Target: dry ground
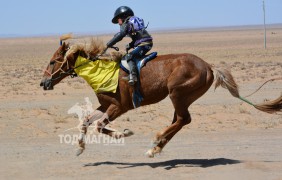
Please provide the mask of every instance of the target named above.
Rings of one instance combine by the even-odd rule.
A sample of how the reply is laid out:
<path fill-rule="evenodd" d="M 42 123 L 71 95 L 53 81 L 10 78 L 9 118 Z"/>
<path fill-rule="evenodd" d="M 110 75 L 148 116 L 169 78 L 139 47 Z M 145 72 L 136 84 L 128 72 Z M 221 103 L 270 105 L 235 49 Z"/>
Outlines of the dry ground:
<path fill-rule="evenodd" d="M 98 102 L 91 88 L 81 78 L 68 78 L 55 87 L 54 91 L 45 92 L 38 86 L 42 76 L 42 71 L 46 66 L 50 58 L 59 45 L 58 37 L 39 37 L 37 38 L 24 38 L 0 39 L 0 73 L 1 77 L 0 86 L 0 142 L 0 179 L 143 179 L 147 178 L 160 179 L 258 179 L 282 179 L 282 116 L 263 113 L 244 103 L 234 98 L 224 89 L 220 88 L 214 92 L 212 88 L 189 108 L 192 115 L 192 123 L 184 128 L 165 148 L 163 153 L 153 159 L 149 159 L 143 155 L 150 147 L 151 138 L 160 130 L 171 123 L 173 112 L 169 97 L 157 104 L 144 107 L 128 112 L 117 119 L 111 126 L 120 130 L 128 128 L 134 131 L 135 135 L 125 140 L 123 145 L 89 144 L 85 153 L 79 157 L 75 156 L 75 146 L 60 142 L 60 135 L 67 133 L 73 135 L 78 133 L 77 128 L 66 132 L 65 130 L 78 125 L 78 117 L 66 113 L 76 102 L 83 103 L 86 96 L 91 99 L 94 108 L 98 106 Z M 282 76 L 282 28 L 268 29 L 267 36 L 267 50 L 263 49 L 263 31 L 254 29 L 221 30 L 213 31 L 204 30 L 200 31 L 183 31 L 152 33 L 154 37 L 154 50 L 161 54 L 188 52 L 197 55 L 209 63 L 230 68 L 240 87 L 243 96 L 252 92 L 266 80 Z M 269 82 L 260 92 L 248 98 L 253 102 L 257 103 L 278 97 L 282 89 L 282 81 Z M 106 42 L 113 36 L 99 36 Z M 87 42 L 88 37 L 82 37 L 80 40 L 73 41 Z M 119 43 L 120 48 L 124 47 L 125 43 Z"/>

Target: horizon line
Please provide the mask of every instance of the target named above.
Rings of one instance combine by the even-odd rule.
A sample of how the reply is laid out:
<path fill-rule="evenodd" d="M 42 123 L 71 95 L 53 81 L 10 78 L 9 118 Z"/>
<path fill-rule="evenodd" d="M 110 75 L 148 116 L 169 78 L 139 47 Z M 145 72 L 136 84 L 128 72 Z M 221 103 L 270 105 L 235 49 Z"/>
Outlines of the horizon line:
<path fill-rule="evenodd" d="M 262 28 L 265 26 L 262 24 L 255 24 L 253 25 L 239 25 L 219 26 L 213 26 L 193 27 L 174 27 L 168 28 L 170 27 L 164 28 L 153 28 L 149 31 L 155 33 L 161 33 L 183 31 L 191 31 L 189 32 L 198 31 L 205 31 L 209 30 L 213 31 L 228 30 L 232 30 L 257 29 Z M 70 33 L 70 32 L 67 32 L 63 33 L 52 33 L 32 34 L 28 35 L 24 34 L 0 34 L 0 39 L 13 38 L 34 38 L 45 37 L 60 36 L 63 34 Z M 112 31 L 103 32 L 97 31 L 93 31 L 91 32 L 72 32 L 73 33 L 79 36 L 96 35 L 100 36 L 105 35 L 110 35 L 116 32 Z M 267 24 L 265 25 L 269 28 L 282 28 L 282 23 L 275 23 L 273 24 Z"/>

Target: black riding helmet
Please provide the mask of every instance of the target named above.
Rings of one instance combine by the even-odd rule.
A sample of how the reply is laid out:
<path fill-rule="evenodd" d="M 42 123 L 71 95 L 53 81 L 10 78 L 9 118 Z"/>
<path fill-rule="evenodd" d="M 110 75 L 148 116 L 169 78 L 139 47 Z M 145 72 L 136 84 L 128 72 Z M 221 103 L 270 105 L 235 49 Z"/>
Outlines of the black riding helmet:
<path fill-rule="evenodd" d="M 129 16 L 134 16 L 134 13 L 131 8 L 130 8 L 126 6 L 122 6 L 120 7 L 115 11 L 114 16 L 112 20 L 112 23 L 116 24 L 118 23 L 118 19 L 119 17 L 124 18 L 125 18 Z"/>

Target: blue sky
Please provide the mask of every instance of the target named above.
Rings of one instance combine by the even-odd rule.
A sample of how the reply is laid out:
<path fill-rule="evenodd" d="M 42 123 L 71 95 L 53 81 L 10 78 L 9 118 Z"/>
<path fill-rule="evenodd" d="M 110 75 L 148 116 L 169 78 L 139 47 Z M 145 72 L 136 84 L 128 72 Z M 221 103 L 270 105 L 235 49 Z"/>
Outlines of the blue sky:
<path fill-rule="evenodd" d="M 208 27 L 247 25 L 254 25 L 263 24 L 262 0 L 149 0 L 70 0 L 48 0 L 44 1 L 36 0 L 2 0 L 0 8 L 0 36 L 23 36 L 44 35 L 59 34 L 71 32 L 85 34 L 89 33 L 94 34 L 111 33 L 119 31 L 119 26 L 111 23 L 114 12 L 119 6 L 126 5 L 132 8 L 137 16 L 142 17 L 145 21 L 145 23 L 149 22 L 149 29 L 153 30 L 183 28 Z M 266 24 L 282 23 L 282 0 L 265 0 L 266 8 Z"/>

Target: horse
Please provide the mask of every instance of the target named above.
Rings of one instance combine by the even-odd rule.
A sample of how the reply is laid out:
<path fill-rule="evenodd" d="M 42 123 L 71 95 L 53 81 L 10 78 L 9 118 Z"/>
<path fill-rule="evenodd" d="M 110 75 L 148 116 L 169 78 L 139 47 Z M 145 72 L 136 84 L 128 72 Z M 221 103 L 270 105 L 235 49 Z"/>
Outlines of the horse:
<path fill-rule="evenodd" d="M 191 104 L 207 92 L 215 81 L 215 90 L 219 85 L 226 89 L 235 97 L 247 103 L 261 111 L 269 113 L 276 113 L 282 111 L 282 95 L 274 101 L 267 101 L 261 104 L 254 104 L 240 96 L 237 85 L 230 71 L 222 68 L 216 68 L 195 55 L 187 53 L 181 54 L 175 54 L 159 55 L 151 61 L 140 71 L 139 78 L 139 88 L 144 100 L 139 104 L 143 106 L 159 102 L 168 96 L 170 99 L 174 108 L 174 114 L 170 125 L 157 133 L 153 140 L 153 147 L 146 152 L 147 156 L 152 157 L 161 152 L 165 146 L 182 127 L 190 123 L 192 119 L 188 109 Z M 130 110 L 134 109 L 132 94 L 135 88 L 131 86 L 122 78 L 129 75 L 121 69 L 119 70 L 118 85 L 115 93 L 111 92 L 102 92 L 96 93 L 100 106 L 87 118 L 83 122 L 80 128 L 80 134 L 78 144 L 77 156 L 81 154 L 85 149 L 85 136 L 90 125 L 95 122 L 97 131 L 116 138 L 121 138 L 133 135 L 133 132 L 127 129 L 122 132 L 112 129 L 107 128 L 106 125 L 115 120 L 116 118 Z M 42 80 L 40 84 L 44 90 L 52 90 L 54 86 L 67 76 L 74 75 L 75 65 L 78 56 L 94 60 L 99 55 L 104 52 L 105 46 L 97 40 L 92 40 L 91 45 L 87 48 L 78 44 L 70 45 L 70 43 L 63 42 L 53 55 L 44 72 Z M 115 52 L 115 56 L 107 53 L 109 57 L 122 57 L 122 53 Z"/>

